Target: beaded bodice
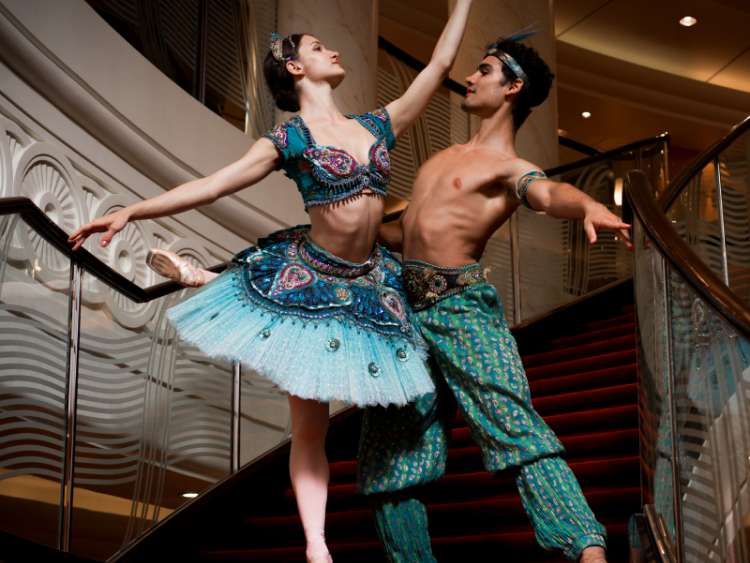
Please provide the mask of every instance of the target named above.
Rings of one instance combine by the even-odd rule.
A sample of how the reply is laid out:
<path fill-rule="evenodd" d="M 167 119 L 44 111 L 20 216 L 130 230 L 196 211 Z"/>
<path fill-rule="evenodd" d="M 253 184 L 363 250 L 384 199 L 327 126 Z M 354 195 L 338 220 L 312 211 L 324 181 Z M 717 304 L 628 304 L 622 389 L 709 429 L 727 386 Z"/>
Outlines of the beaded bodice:
<path fill-rule="evenodd" d="M 389 116 L 385 107 L 371 112 L 347 117 L 356 120 L 375 137 L 368 153 L 369 163 L 360 163 L 344 149 L 316 144 L 303 119 L 298 115 L 279 125 L 264 135 L 275 145 L 280 154 L 280 167 L 296 184 L 302 196 L 306 208 L 339 202 L 357 195 L 366 190 L 381 197 L 386 196 L 390 174 L 390 162 L 389 151 L 395 144 Z"/>

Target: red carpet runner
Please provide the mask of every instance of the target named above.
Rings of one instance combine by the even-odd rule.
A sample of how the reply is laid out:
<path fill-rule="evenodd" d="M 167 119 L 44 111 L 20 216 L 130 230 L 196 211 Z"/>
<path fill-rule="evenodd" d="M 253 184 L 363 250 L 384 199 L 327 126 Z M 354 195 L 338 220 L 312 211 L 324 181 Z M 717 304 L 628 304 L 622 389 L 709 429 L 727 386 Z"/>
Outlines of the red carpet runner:
<path fill-rule="evenodd" d="M 627 562 L 627 523 L 629 516 L 640 509 L 635 331 L 632 304 L 602 318 L 581 319 L 573 325 L 567 324 L 547 334 L 546 351 L 523 355 L 536 408 L 560 437 L 567 450 L 566 457 L 581 484 L 585 494 L 596 515 L 609 529 L 611 562 Z M 543 551 L 536 544 L 510 474 L 490 475 L 482 469 L 479 450 L 470 439 L 468 429 L 457 413 L 446 477 L 426 488 L 423 496 L 428 506 L 434 550 L 439 562 L 503 561 L 524 563 L 564 560 L 560 555 Z M 232 523 L 213 527 L 213 539 L 199 548 L 201 561 L 304 561 L 303 538 L 287 476 L 279 475 L 279 486 L 287 487 L 281 502 L 256 504 L 252 498 L 244 498 L 245 514 L 237 514 L 239 521 Z M 330 443 L 331 478 L 327 533 L 336 563 L 384 561 L 374 532 L 372 514 L 364 499 L 355 494 L 355 446 Z M 353 417 L 343 423 L 357 425 L 360 417 Z"/>

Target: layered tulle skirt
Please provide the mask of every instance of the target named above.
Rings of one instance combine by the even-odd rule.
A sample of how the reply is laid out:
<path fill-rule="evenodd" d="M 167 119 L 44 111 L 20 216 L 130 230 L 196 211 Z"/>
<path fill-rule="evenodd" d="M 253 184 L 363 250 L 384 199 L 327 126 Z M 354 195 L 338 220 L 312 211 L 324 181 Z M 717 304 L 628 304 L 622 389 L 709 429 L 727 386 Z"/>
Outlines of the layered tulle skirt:
<path fill-rule="evenodd" d="M 312 242 L 306 226 L 276 232 L 235 256 L 227 270 L 186 300 L 168 310 L 168 316 L 182 339 L 196 346 L 206 355 L 238 361 L 272 381 L 282 389 L 299 397 L 324 401 L 335 399 L 358 405 L 402 405 L 435 389 L 424 361 L 427 349 L 412 321 L 402 285 L 400 263 L 385 249 L 378 246 L 366 263 L 353 263 L 334 256 Z"/>

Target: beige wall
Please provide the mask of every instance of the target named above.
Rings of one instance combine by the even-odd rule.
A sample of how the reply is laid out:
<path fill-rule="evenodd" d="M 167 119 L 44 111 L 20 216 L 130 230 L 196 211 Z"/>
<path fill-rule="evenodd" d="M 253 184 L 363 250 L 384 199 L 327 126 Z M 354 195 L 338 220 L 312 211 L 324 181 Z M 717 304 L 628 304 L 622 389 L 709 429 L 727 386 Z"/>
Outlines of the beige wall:
<path fill-rule="evenodd" d="M 539 33 L 525 42 L 537 49 L 554 73 L 556 68 L 556 59 L 552 4 L 550 0 L 475 0 L 473 6 L 466 35 L 450 77 L 463 85 L 466 76 L 471 73 L 483 56 L 485 45 L 503 34 L 508 34 L 532 24 L 539 28 Z M 406 3 L 395 0 L 381 0 L 380 17 L 380 32 L 384 37 L 422 62 L 427 62 L 437 39 L 447 19 L 454 0 L 431 2 L 424 0 L 412 0 Z M 556 83 L 554 83 L 549 98 L 545 103 L 534 111 L 519 133 L 517 141 L 520 154 L 544 168 L 554 166 L 558 161 Z"/>
<path fill-rule="evenodd" d="M 123 39 L 82 0 L 34 0 L 1 0 L 0 5 L 0 50 L 3 62 L 25 83 L 75 123 L 74 129 L 50 118 L 41 126 L 64 127 L 51 133 L 88 160 L 123 170 L 113 173 L 124 186 L 123 195 L 131 200 L 154 196 L 183 182 L 208 174 L 240 157 L 254 141 L 201 105 L 144 58 Z M 176 216 L 176 220 L 195 230 L 197 236 L 221 244 L 225 251 L 237 251 L 267 232 L 307 220 L 294 184 L 280 174 L 273 174 L 256 186 L 201 209 Z M 13 101 L 29 115 L 40 115 L 41 107 L 31 98 L 19 94 L 19 99 Z M 1 82 L 0 90 L 10 93 L 11 79 Z M 79 130 L 95 142 L 84 142 Z"/>
<path fill-rule="evenodd" d="M 284 35 L 300 32 L 312 33 L 327 46 L 340 52 L 343 64 L 347 71 L 347 77 L 336 90 L 335 97 L 338 107 L 345 113 L 361 113 L 375 108 L 376 101 L 377 45 L 378 19 L 378 0 L 279 0 L 278 9 L 279 32 Z"/>
<path fill-rule="evenodd" d="M 553 30 L 553 14 L 550 0 L 475 0 L 469 22 L 469 27 L 456 63 L 450 77 L 464 84 L 464 78 L 474 70 L 482 58 L 487 44 L 500 36 L 511 33 L 532 24 L 539 28 L 539 33 L 524 42 L 535 48 L 555 73 L 555 40 Z M 517 145 L 520 155 L 544 168 L 554 166 L 557 162 L 558 154 L 557 131 L 557 107 L 556 84 L 554 84 L 546 102 L 534 110 L 519 132 L 517 139 Z"/>

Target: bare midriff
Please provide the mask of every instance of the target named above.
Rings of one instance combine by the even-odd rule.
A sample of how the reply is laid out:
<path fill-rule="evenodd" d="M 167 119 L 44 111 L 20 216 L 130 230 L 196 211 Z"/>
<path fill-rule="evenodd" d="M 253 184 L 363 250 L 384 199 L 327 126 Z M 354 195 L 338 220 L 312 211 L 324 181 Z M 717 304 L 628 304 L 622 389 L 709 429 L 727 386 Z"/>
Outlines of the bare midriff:
<path fill-rule="evenodd" d="M 438 153 L 422 166 L 416 179 L 411 200 L 403 218 L 404 239 L 403 244 L 403 256 L 405 260 L 419 260 L 446 267 L 459 267 L 479 260 L 489 238 L 510 216 L 517 207 L 516 201 L 498 180 L 498 154 L 484 149 L 470 148 L 464 145 L 456 145 Z"/>
<path fill-rule="evenodd" d="M 367 190 L 343 202 L 321 206 L 310 207 L 308 211 L 311 221 L 310 237 L 315 243 L 334 255 L 349 261 L 359 263 L 366 261 L 372 253 L 384 210 L 384 199 Z"/>

